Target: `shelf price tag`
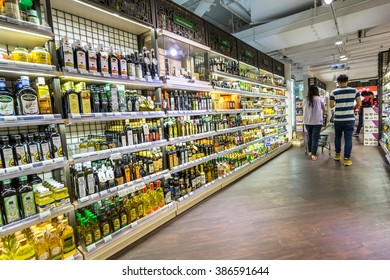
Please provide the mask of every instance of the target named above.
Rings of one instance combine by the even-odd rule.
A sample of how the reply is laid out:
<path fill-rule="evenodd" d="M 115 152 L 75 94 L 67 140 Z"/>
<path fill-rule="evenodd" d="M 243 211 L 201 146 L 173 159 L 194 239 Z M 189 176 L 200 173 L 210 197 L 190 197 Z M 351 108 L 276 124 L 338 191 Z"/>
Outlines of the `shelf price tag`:
<path fill-rule="evenodd" d="M 39 214 L 39 217 L 41 220 L 45 218 L 50 216 L 51 215 L 51 211 L 50 210 L 46 210 L 48 211 L 45 211 Z"/>
<path fill-rule="evenodd" d="M 170 173 L 168 173 L 164 175 L 164 179 L 166 179 L 166 180 L 172 177 Z"/>
<path fill-rule="evenodd" d="M 112 193 L 115 192 L 116 192 L 118 188 L 117 187 L 113 187 L 108 190 Z"/>
<path fill-rule="evenodd" d="M 92 244 L 86 247 L 87 252 L 90 252 L 95 250 L 96 249 L 96 245 L 94 244 Z"/>
<path fill-rule="evenodd" d="M 113 160 L 117 160 L 122 158 L 122 157 L 121 153 L 117 152 L 119 153 L 115 153 L 111 154 L 110 159 Z"/>
<path fill-rule="evenodd" d="M 112 236 L 110 235 L 107 236 L 103 238 L 105 243 L 107 243 L 111 241 L 112 240 Z"/>
<path fill-rule="evenodd" d="M 11 167 L 6 169 L 7 173 L 14 173 L 19 171 L 20 170 L 19 167 Z"/>
<path fill-rule="evenodd" d="M 123 197 L 127 195 L 128 194 L 127 191 L 129 190 L 125 189 L 127 190 L 122 190 L 118 192 L 118 196 L 121 197 Z"/>
<path fill-rule="evenodd" d="M 100 196 L 99 193 L 95 193 L 90 195 L 91 200 L 95 200 L 96 199 Z"/>
<path fill-rule="evenodd" d="M 90 199 L 90 196 L 86 196 L 86 197 L 79 198 L 79 202 L 82 203 L 86 202 L 87 201 Z"/>
<path fill-rule="evenodd" d="M 50 114 L 46 115 L 43 115 L 43 119 L 47 120 L 51 120 L 54 119 L 54 115 Z"/>
<path fill-rule="evenodd" d="M 81 115 L 79 114 L 71 114 L 71 118 L 73 119 L 77 119 L 81 118 Z"/>
<path fill-rule="evenodd" d="M 106 190 L 102 191 L 101 190 L 100 195 L 103 196 L 107 195 L 108 191 Z"/>
<path fill-rule="evenodd" d="M 9 122 L 17 121 L 19 119 L 15 116 L 4 116 L 4 121 Z"/>
<path fill-rule="evenodd" d="M 136 221 L 132 223 L 131 226 L 133 228 L 137 226 L 138 224 L 138 222 Z"/>
<path fill-rule="evenodd" d="M 24 170 L 28 170 L 32 168 L 33 166 L 31 164 L 28 164 L 20 166 L 21 170 L 23 171 Z"/>

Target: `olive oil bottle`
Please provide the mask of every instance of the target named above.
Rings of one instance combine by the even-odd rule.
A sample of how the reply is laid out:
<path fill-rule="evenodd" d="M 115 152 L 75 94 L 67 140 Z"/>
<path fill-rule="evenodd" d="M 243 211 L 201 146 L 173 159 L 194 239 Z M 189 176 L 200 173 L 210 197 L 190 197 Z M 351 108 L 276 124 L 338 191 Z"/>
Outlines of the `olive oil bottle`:
<path fill-rule="evenodd" d="M 79 114 L 80 112 L 80 108 L 79 97 L 78 93 L 74 90 L 74 83 L 70 81 L 62 85 L 63 96 L 65 109 L 64 107 L 64 109 L 66 114 Z"/>
<path fill-rule="evenodd" d="M 37 94 L 35 90 L 30 86 L 30 81 L 28 76 L 21 76 L 21 77 L 20 81 L 16 84 L 15 91 L 16 92 L 15 96 L 17 105 L 17 109 L 18 115 L 36 115 L 40 113 L 39 110 Z"/>
<path fill-rule="evenodd" d="M 74 50 L 73 50 L 75 66 L 77 66 L 74 68 L 77 68 L 80 73 L 85 73 L 87 70 L 87 53 L 85 49 L 84 49 L 80 40 L 76 40 L 74 46 Z"/>
<path fill-rule="evenodd" d="M 72 255 L 76 254 L 76 248 L 74 236 L 74 231 L 72 227 L 68 225 L 68 221 L 69 220 L 65 219 L 62 222 L 62 228 L 60 233 L 59 234 L 60 239 L 63 251 L 63 258 L 65 259 Z"/>
<path fill-rule="evenodd" d="M 54 125 L 50 125 L 49 130 L 49 135 L 52 152 L 53 158 L 56 158 L 63 157 L 63 151 L 61 139 L 60 135 L 56 131 Z"/>
<path fill-rule="evenodd" d="M 86 88 L 86 83 L 84 82 L 79 82 L 75 87 L 75 92 L 76 90 L 79 94 L 79 101 L 81 109 L 81 112 L 85 114 L 89 114 L 92 113 L 91 98 L 91 93 Z"/>
<path fill-rule="evenodd" d="M 38 102 L 39 110 L 41 114 L 53 114 L 53 110 L 52 106 L 51 97 L 49 89 L 50 88 L 46 85 L 45 80 L 43 77 L 38 77 L 36 83 L 37 90 Z"/>
<path fill-rule="evenodd" d="M 5 213 L 5 222 L 8 224 L 17 221 L 21 219 L 19 204 L 16 189 L 12 186 L 11 181 L 12 180 L 7 179 L 2 181 L 2 188 L 1 193 L 2 203 L 4 207 Z"/>
<path fill-rule="evenodd" d="M 40 132 L 42 133 L 39 133 L 39 148 L 41 159 L 45 160 L 49 160 L 52 159 L 52 154 L 49 143 L 46 139 L 46 136 L 44 132 Z"/>
<path fill-rule="evenodd" d="M 34 136 L 34 134 L 30 134 L 32 133 L 28 134 L 28 148 L 30 156 L 31 163 L 40 162 L 41 160 L 39 150 L 39 144 L 35 141 Z"/>
<path fill-rule="evenodd" d="M 14 98 L 12 92 L 7 89 L 6 83 L 4 78 L 0 78 L 0 116 L 10 116 L 15 115 Z"/>
<path fill-rule="evenodd" d="M 13 149 L 13 148 L 9 143 L 9 138 L 8 136 L 5 136 L 1 137 L 2 142 L 2 146 L 0 146 L 0 153 L 2 158 L 1 162 L 2 161 L 3 168 L 7 168 L 16 166 L 17 165 L 17 161 L 14 156 Z"/>
<path fill-rule="evenodd" d="M 34 245 L 35 249 L 35 256 L 36 260 L 49 260 L 50 258 L 49 246 L 44 237 L 42 233 L 41 233 L 36 236 Z"/>
<path fill-rule="evenodd" d="M 61 241 L 55 228 L 52 228 L 49 232 L 49 234 L 47 238 L 47 241 L 49 248 L 50 259 L 53 260 L 59 260 L 63 259 L 63 252 L 62 248 Z"/>
<path fill-rule="evenodd" d="M 23 211 L 24 218 L 29 217 L 36 214 L 37 213 L 34 195 L 32 186 L 30 185 L 29 185 L 28 181 L 27 176 L 22 176 L 18 178 L 18 188 L 17 190 L 21 207 Z"/>
<path fill-rule="evenodd" d="M 63 71 L 68 71 L 75 68 L 73 49 L 71 45 L 67 36 L 65 36 L 61 39 L 60 44 L 60 46 L 57 52 L 58 52 L 58 56 L 60 67 L 61 67 Z"/>

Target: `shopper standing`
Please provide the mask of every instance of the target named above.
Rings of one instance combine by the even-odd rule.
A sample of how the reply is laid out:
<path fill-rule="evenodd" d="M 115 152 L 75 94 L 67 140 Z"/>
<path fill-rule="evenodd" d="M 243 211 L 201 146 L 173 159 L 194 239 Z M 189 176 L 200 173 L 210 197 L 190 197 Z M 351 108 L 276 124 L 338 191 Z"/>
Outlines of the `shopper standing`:
<path fill-rule="evenodd" d="M 348 76 L 343 74 L 338 76 L 337 80 L 338 84 L 338 88 L 334 90 L 331 94 L 330 99 L 330 106 L 331 108 L 335 107 L 335 117 L 334 121 L 335 135 L 335 153 L 334 160 L 339 161 L 341 160 L 341 139 L 344 132 L 344 165 L 349 167 L 352 163 L 350 158 L 352 149 L 352 137 L 354 129 L 355 120 L 354 115 L 354 101 L 356 101 L 357 106 L 361 108 L 361 102 L 360 93 L 354 88 L 348 86 Z"/>
<path fill-rule="evenodd" d="M 360 107 L 356 104 L 354 108 L 358 115 L 358 123 L 356 131 L 353 135 L 355 137 L 359 137 L 360 132 L 362 127 L 363 127 L 363 108 L 367 107 L 371 107 L 371 103 L 369 97 L 369 92 L 365 91 L 362 91 L 361 94 L 362 106 L 360 106 Z"/>
<path fill-rule="evenodd" d="M 317 160 L 317 152 L 319 139 L 321 130 L 323 123 L 323 118 L 325 111 L 325 107 L 324 102 L 320 96 L 318 87 L 314 86 L 309 87 L 308 95 L 303 102 L 303 109 L 304 123 L 307 131 L 308 137 L 308 153 L 313 161 Z"/>

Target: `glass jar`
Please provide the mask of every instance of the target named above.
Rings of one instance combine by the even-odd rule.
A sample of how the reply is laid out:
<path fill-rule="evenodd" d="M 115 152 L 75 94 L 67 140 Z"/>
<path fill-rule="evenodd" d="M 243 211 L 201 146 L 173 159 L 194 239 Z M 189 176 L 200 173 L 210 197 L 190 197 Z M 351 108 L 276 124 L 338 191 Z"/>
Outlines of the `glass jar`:
<path fill-rule="evenodd" d="M 7 50 L 3 49 L 0 48 L 0 60 L 8 60 L 9 58 Z"/>
<path fill-rule="evenodd" d="M 45 64 L 50 65 L 51 63 L 51 58 L 50 54 L 45 48 L 41 47 L 35 47 L 31 52 L 31 62 L 39 64 Z"/>
<path fill-rule="evenodd" d="M 11 60 L 17 61 L 20 62 L 30 62 L 30 56 L 27 49 L 21 48 L 16 48 L 12 51 L 11 56 Z"/>
<path fill-rule="evenodd" d="M 35 10 L 28 10 L 28 21 L 38 25 L 40 25 L 40 21 L 38 16 L 38 12 Z"/>
<path fill-rule="evenodd" d="M 17 19 L 20 19 L 19 5 L 19 1 L 17 0 L 7 0 L 4 2 L 4 6 L 3 9 L 5 12 L 4 16 Z"/>

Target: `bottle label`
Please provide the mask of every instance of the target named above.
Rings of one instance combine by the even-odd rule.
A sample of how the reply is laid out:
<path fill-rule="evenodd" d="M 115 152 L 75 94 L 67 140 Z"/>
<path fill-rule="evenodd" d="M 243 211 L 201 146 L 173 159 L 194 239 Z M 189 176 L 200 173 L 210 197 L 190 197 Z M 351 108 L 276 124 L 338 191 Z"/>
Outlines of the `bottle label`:
<path fill-rule="evenodd" d="M 3 95 L 1 96 L 0 97 L 0 116 L 11 116 L 15 114 L 14 107 L 14 102 L 12 97 L 4 95 Z"/>
<path fill-rule="evenodd" d="M 153 163 L 151 164 L 149 164 L 149 174 L 153 174 L 155 172 Z"/>
<path fill-rule="evenodd" d="M 105 56 L 102 55 L 100 59 L 101 68 L 101 72 L 104 73 L 109 73 L 108 62 L 108 58 L 109 57 Z"/>
<path fill-rule="evenodd" d="M 103 230 L 103 235 L 104 237 L 109 235 L 110 233 L 110 228 L 108 223 L 104 224 L 102 228 Z"/>
<path fill-rule="evenodd" d="M 80 148 L 80 152 L 81 154 L 89 152 L 88 151 L 88 149 L 86 148 Z"/>
<path fill-rule="evenodd" d="M 88 246 L 93 243 L 93 238 L 91 233 L 89 233 L 85 235 L 85 245 Z"/>
<path fill-rule="evenodd" d="M 115 180 L 113 179 L 109 180 L 108 181 L 108 188 L 116 187 L 115 186 Z"/>
<path fill-rule="evenodd" d="M 121 138 L 121 145 L 122 147 L 127 146 L 127 140 L 125 135 L 122 135 Z"/>
<path fill-rule="evenodd" d="M 90 114 L 92 112 L 91 109 L 91 96 L 90 92 L 85 90 L 86 91 L 82 91 L 80 94 L 81 99 L 82 113 L 86 114 Z"/>
<path fill-rule="evenodd" d="M 85 197 L 86 195 L 86 190 L 85 179 L 84 177 L 80 177 L 77 179 L 78 187 L 78 192 L 79 198 Z"/>
<path fill-rule="evenodd" d="M 4 163 L 3 163 L 5 168 L 13 167 L 16 166 L 16 163 L 14 158 L 12 149 L 11 148 L 7 148 L 2 150 L 3 153 Z"/>
<path fill-rule="evenodd" d="M 88 193 L 88 194 L 92 194 L 95 193 L 95 179 L 93 174 L 88 174 L 87 177 Z"/>
<path fill-rule="evenodd" d="M 61 259 L 61 256 L 62 250 L 60 246 L 56 246 L 48 251 L 50 251 L 51 258 L 52 260 L 56 260 Z"/>
<path fill-rule="evenodd" d="M 117 185 L 121 185 L 125 182 L 124 181 L 123 177 L 118 177 L 120 178 L 115 178 L 116 185 L 119 186 Z"/>
<path fill-rule="evenodd" d="M 127 225 L 128 223 L 127 215 L 126 214 L 122 214 L 121 217 L 121 227 L 123 227 Z"/>
<path fill-rule="evenodd" d="M 45 252 L 41 254 L 38 256 L 39 261 L 40 260 L 48 260 L 49 258 L 49 252 Z"/>
<path fill-rule="evenodd" d="M 61 140 L 60 136 L 53 136 L 51 139 L 53 146 L 53 154 L 55 158 L 63 157 L 63 152 Z"/>
<path fill-rule="evenodd" d="M 68 95 L 69 105 L 69 113 L 74 114 L 80 114 L 79 101 L 77 93 L 71 93 Z"/>
<path fill-rule="evenodd" d="M 111 57 L 110 60 L 111 69 L 111 73 L 113 76 L 117 76 L 119 75 L 118 62 L 117 58 L 115 57 Z"/>
<path fill-rule="evenodd" d="M 93 73 L 96 72 L 97 72 L 97 59 L 96 52 L 94 51 L 88 51 L 89 72 Z"/>
<path fill-rule="evenodd" d="M 7 223 L 10 223 L 16 221 L 20 219 L 19 207 L 18 204 L 17 197 L 18 196 L 14 195 L 9 197 L 4 197 L 3 202 L 4 202 L 4 206 L 6 217 Z"/>
<path fill-rule="evenodd" d="M 77 62 L 77 67 L 78 69 L 82 69 L 86 70 L 87 66 L 86 68 L 86 55 L 84 51 L 79 51 L 81 50 L 77 51 L 76 50 Z"/>
<path fill-rule="evenodd" d="M 144 214 L 143 205 L 141 203 L 138 205 L 138 215 L 139 219 L 141 216 L 142 218 Z"/>
<path fill-rule="evenodd" d="M 167 191 L 169 192 L 166 192 L 165 197 L 165 203 L 168 204 L 172 202 L 172 195 L 171 191 Z"/>
<path fill-rule="evenodd" d="M 119 108 L 118 95 L 117 88 L 115 86 L 110 88 L 111 90 L 111 112 L 117 112 Z"/>
<path fill-rule="evenodd" d="M 120 61 L 121 65 L 121 75 L 123 76 L 127 76 L 127 63 L 125 59 L 121 59 Z"/>
<path fill-rule="evenodd" d="M 33 215 L 36 214 L 36 210 L 34 196 L 33 191 L 29 191 L 31 192 L 22 193 L 21 195 L 22 201 L 22 205 L 25 218 Z"/>
<path fill-rule="evenodd" d="M 133 207 L 130 211 L 130 216 L 131 222 L 133 222 L 137 220 L 137 218 L 136 209 L 134 208 Z"/>
<path fill-rule="evenodd" d="M 38 89 L 38 95 L 39 109 L 42 115 L 43 114 L 49 114 L 53 113 L 52 106 L 51 107 L 50 93 L 49 88 L 46 86 L 39 86 Z"/>
<path fill-rule="evenodd" d="M 75 248 L 75 243 L 73 235 L 63 239 L 63 251 L 65 254 L 70 252 L 74 250 L 76 247 Z"/>
<path fill-rule="evenodd" d="M 38 104 L 37 97 L 36 95 L 29 93 L 25 93 L 20 97 L 22 110 L 22 114 L 25 115 L 34 115 L 39 114 Z"/>
<path fill-rule="evenodd" d="M 138 135 L 137 134 L 133 134 L 134 137 L 132 138 L 134 139 L 133 143 L 135 144 L 139 144 L 138 139 Z"/>
<path fill-rule="evenodd" d="M 200 178 L 200 186 L 204 186 L 206 183 L 206 179 L 205 175 L 201 175 Z"/>
<path fill-rule="evenodd" d="M 95 242 L 99 241 L 101 238 L 101 233 L 100 229 L 96 229 L 94 232 L 94 236 Z"/>
<path fill-rule="evenodd" d="M 133 133 L 131 129 L 127 130 L 127 145 L 130 146 L 134 145 L 133 137 Z"/>
<path fill-rule="evenodd" d="M 152 173 L 160 171 L 159 166 L 159 161 L 158 160 L 154 160 L 153 162 L 153 166 L 154 172 Z"/>
<path fill-rule="evenodd" d="M 114 219 L 113 224 L 114 229 L 112 230 L 116 231 L 120 229 L 121 227 L 121 222 L 119 218 L 115 218 L 117 219 Z"/>
<path fill-rule="evenodd" d="M 43 160 L 50 160 L 52 157 L 51 152 L 49 146 L 49 144 L 47 143 L 41 143 L 41 149 Z"/>
<path fill-rule="evenodd" d="M 73 51 L 72 47 L 64 44 L 63 46 L 64 64 L 67 68 L 68 67 L 74 68 L 74 62 Z"/>
<path fill-rule="evenodd" d="M 139 64 L 135 66 L 136 70 L 136 78 L 140 79 L 143 78 L 143 74 L 141 65 Z"/>
<path fill-rule="evenodd" d="M 131 77 L 135 77 L 136 73 L 135 75 L 135 64 L 133 63 L 128 63 L 127 66 L 127 71 L 129 76 Z"/>

